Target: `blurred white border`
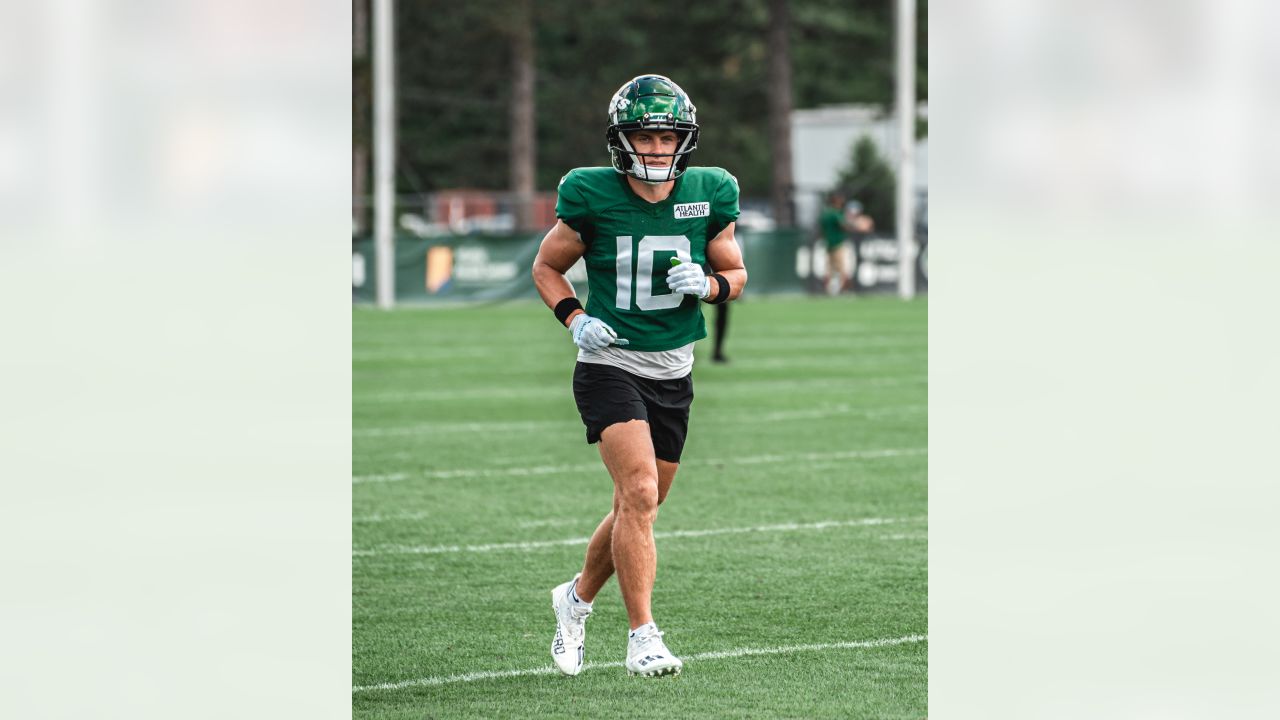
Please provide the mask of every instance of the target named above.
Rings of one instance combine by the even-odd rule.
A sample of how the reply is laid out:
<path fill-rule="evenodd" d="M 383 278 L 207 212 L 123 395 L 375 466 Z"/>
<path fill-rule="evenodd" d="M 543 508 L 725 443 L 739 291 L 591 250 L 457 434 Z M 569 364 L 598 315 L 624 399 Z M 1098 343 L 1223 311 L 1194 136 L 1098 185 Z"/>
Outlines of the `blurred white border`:
<path fill-rule="evenodd" d="M 0 7 L 0 268 L 6 311 L 0 476 L 9 481 L 0 519 L 9 553 L 1 608 L 7 620 L 4 669 L 11 682 L 0 709 L 4 717 L 348 717 L 350 710 L 350 307 L 346 237 L 350 227 L 350 3 L 335 0 L 194 2 L 51 0 Z"/>
<path fill-rule="evenodd" d="M 1274 521 L 1276 462 L 1275 302 L 1270 270 L 1279 264 L 1276 143 L 1278 5 L 1264 2 L 979 2 L 934 6 L 931 27 L 930 639 L 931 717 L 1102 718 L 1268 717 L 1278 715 L 1273 641 Z"/>

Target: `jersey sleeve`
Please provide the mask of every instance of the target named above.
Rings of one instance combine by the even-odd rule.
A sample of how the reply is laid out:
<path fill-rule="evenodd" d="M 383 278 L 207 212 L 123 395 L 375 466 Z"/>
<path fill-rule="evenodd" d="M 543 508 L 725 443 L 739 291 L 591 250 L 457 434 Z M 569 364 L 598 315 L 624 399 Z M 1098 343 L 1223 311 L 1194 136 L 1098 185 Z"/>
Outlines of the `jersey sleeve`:
<path fill-rule="evenodd" d="M 587 226 L 590 215 L 586 202 L 583 190 L 583 181 L 576 171 L 569 171 L 560 181 L 557 193 L 556 216 L 567 225 L 583 236 L 587 235 Z"/>
<path fill-rule="evenodd" d="M 711 217 L 712 221 L 710 229 L 712 238 L 718 234 L 730 223 L 736 221 L 740 214 L 739 201 L 739 188 L 737 178 L 725 170 L 723 179 L 717 188 L 713 196 Z"/>

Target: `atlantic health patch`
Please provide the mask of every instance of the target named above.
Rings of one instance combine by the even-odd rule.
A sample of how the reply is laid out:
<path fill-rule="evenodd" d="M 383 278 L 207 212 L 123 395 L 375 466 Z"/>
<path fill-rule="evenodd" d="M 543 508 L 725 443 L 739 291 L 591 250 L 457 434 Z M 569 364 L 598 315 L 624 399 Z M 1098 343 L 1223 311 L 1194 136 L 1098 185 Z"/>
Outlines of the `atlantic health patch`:
<path fill-rule="evenodd" d="M 680 219 L 702 217 L 706 217 L 710 216 L 710 202 L 696 202 L 692 203 L 675 204 L 674 209 L 674 219 Z"/>

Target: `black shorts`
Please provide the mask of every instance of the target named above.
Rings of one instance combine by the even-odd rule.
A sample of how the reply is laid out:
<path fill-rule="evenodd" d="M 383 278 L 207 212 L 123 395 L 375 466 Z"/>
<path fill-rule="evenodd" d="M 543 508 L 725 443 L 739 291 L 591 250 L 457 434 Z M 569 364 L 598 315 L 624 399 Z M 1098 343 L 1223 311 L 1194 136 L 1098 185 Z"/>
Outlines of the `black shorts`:
<path fill-rule="evenodd" d="M 578 362 L 575 368 L 573 382 L 574 396 L 585 428 L 587 443 L 599 442 L 603 429 L 613 424 L 638 419 L 648 422 L 656 457 L 667 462 L 679 462 L 687 432 L 689 412 L 693 397 L 692 376 L 669 380 L 659 380 L 640 377 L 610 365 Z"/>

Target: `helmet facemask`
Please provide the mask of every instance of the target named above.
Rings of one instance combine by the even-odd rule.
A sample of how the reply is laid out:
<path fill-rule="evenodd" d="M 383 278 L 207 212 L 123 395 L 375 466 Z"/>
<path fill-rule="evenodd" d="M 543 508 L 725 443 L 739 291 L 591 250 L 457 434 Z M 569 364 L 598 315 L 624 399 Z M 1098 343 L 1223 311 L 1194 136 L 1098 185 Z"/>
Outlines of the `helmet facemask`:
<path fill-rule="evenodd" d="M 641 153 L 636 151 L 627 137 L 627 131 L 619 131 L 616 135 L 616 147 L 611 137 L 610 148 L 616 170 L 622 164 L 621 171 L 645 183 L 659 184 L 671 181 L 680 176 L 688 166 L 691 154 L 696 147 L 696 131 L 676 131 L 677 138 L 677 147 L 673 153 Z M 670 162 L 666 164 L 652 163 L 653 158 L 670 158 Z"/>

